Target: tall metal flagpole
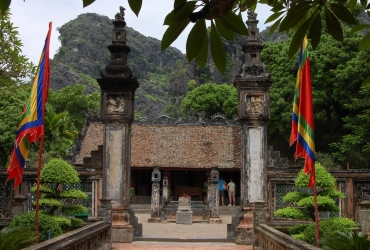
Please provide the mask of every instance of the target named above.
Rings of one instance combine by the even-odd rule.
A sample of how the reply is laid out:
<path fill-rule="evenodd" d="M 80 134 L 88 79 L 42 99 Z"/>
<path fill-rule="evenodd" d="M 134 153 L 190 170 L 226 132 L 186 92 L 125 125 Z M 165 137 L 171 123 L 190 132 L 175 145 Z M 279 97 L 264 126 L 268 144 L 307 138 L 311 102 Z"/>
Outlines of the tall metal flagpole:
<path fill-rule="evenodd" d="M 42 165 L 42 152 L 44 139 L 44 135 L 41 135 L 40 141 L 40 145 L 39 158 L 37 165 L 38 169 L 37 173 L 37 177 L 36 196 L 36 216 L 35 214 L 36 220 L 36 243 L 39 243 L 39 216 L 38 218 L 39 212 L 39 207 L 40 189 L 40 176 Z"/>

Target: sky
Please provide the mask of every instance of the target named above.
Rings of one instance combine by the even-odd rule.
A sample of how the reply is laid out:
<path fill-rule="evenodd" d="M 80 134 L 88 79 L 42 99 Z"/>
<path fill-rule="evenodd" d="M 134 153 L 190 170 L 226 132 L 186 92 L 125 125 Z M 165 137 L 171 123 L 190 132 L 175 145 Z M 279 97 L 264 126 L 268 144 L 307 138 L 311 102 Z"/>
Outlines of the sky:
<path fill-rule="evenodd" d="M 119 11 L 119 6 L 126 7 L 125 18 L 127 25 L 144 35 L 156 38 L 160 40 L 168 26 L 163 26 L 163 21 L 165 17 L 173 8 L 173 0 L 143 0 L 143 5 L 138 17 L 130 10 L 127 0 L 97 0 L 89 6 L 85 8 L 82 7 L 82 0 L 12 0 L 10 7 L 11 11 L 11 20 L 16 27 L 18 27 L 19 37 L 23 43 L 22 54 L 29 58 L 33 63 L 38 64 L 44 42 L 48 29 L 48 23 L 51 22 L 53 27 L 51 34 L 50 51 L 50 57 L 53 58 L 60 45 L 58 38 L 59 34 L 56 27 L 59 27 L 83 13 L 96 13 L 114 19 L 114 15 Z M 258 28 L 262 31 L 265 27 L 264 23 L 270 14 L 269 7 L 259 4 L 256 11 L 259 21 Z M 185 30 L 171 46 L 178 48 L 185 54 L 186 38 L 193 24 L 189 24 Z M 246 12 L 242 13 L 245 21 L 247 17 Z"/>

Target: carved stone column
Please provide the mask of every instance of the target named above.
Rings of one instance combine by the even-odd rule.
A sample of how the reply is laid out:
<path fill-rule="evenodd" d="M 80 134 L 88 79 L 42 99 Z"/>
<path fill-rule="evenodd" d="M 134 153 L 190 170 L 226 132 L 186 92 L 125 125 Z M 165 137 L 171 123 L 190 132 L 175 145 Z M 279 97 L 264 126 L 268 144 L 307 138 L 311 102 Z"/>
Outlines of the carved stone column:
<path fill-rule="evenodd" d="M 134 227 L 131 222 L 134 216 L 133 211 L 129 212 L 130 204 L 131 146 L 131 125 L 133 121 L 134 111 L 134 97 L 135 91 L 139 86 L 137 79 L 133 77 L 132 71 L 127 63 L 127 55 L 131 50 L 126 44 L 126 36 L 124 16 L 124 8 L 120 6 L 120 13 L 115 14 L 115 20 L 113 20 L 112 44 L 108 46 L 111 56 L 111 61 L 106 67 L 104 72 L 101 72 L 101 78 L 97 79 L 101 89 L 101 109 L 100 114 L 104 124 L 103 163 L 103 173 L 101 206 L 105 206 L 101 211 L 106 210 L 107 202 L 111 199 L 112 211 L 111 219 L 112 227 L 112 231 L 111 238 L 112 242 L 132 242 L 134 237 Z"/>
<path fill-rule="evenodd" d="M 238 244 L 254 244 L 254 226 L 256 222 L 264 223 L 266 210 L 265 209 L 267 198 L 267 166 L 268 162 L 267 139 L 267 121 L 269 117 L 269 88 L 271 84 L 270 76 L 266 72 L 265 66 L 260 59 L 260 52 L 264 48 L 259 38 L 259 31 L 257 27 L 258 20 L 256 20 L 257 15 L 252 10 L 248 10 L 248 19 L 246 22 L 249 29 L 249 35 L 243 49 L 245 56 L 245 60 L 239 73 L 234 81 L 234 86 L 238 89 L 239 99 L 238 115 L 242 126 L 241 143 L 241 209 L 239 217 L 239 224 L 236 229 L 235 236 L 235 242 Z"/>
<path fill-rule="evenodd" d="M 155 167 L 153 171 L 152 172 L 152 186 L 151 205 L 151 218 L 148 219 L 148 222 L 161 222 L 160 215 L 160 197 L 161 199 L 160 192 L 160 186 L 161 174 L 158 168 Z"/>
<path fill-rule="evenodd" d="M 217 167 L 213 167 L 211 172 L 210 181 L 211 184 L 209 190 L 209 200 L 210 218 L 210 222 L 211 224 L 218 223 L 222 223 L 222 221 L 219 217 L 219 188 L 218 190 L 219 173 Z"/>

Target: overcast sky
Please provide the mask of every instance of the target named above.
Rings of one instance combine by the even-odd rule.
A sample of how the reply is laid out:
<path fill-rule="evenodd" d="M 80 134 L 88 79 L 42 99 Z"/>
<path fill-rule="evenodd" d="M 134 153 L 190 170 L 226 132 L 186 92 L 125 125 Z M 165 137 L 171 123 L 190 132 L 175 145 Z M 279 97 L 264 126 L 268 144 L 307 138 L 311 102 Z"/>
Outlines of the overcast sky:
<path fill-rule="evenodd" d="M 22 53 L 37 65 L 48 29 L 48 24 L 51 20 L 53 24 L 53 29 L 51 34 L 50 57 L 52 58 L 60 46 L 60 43 L 58 39 L 59 33 L 56 29 L 81 14 L 86 13 L 95 13 L 106 16 L 113 19 L 115 14 L 119 11 L 119 6 L 126 7 L 125 18 L 128 26 L 133 28 L 137 31 L 144 35 L 156 38 L 160 40 L 168 26 L 163 26 L 164 17 L 173 9 L 173 0 L 143 0 L 143 5 L 138 17 L 129 9 L 127 0 L 97 0 L 92 4 L 84 9 L 82 6 L 82 0 L 12 0 L 10 7 L 12 15 L 11 20 L 18 29 L 20 38 L 23 43 Z M 262 31 L 265 27 L 264 23 L 270 14 L 268 6 L 263 5 L 259 5 L 257 9 L 258 17 L 260 21 L 258 26 Z M 193 25 L 189 23 L 189 26 L 177 40 L 172 45 L 185 53 L 185 48 L 187 35 Z M 244 12 L 243 16 L 246 21 L 246 12 Z"/>

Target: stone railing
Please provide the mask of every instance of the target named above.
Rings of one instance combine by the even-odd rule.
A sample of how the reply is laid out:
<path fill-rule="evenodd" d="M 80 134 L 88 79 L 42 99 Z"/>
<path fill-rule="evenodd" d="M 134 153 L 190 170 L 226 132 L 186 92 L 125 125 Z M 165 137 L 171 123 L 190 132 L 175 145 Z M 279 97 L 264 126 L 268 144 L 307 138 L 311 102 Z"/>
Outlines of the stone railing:
<path fill-rule="evenodd" d="M 110 237 L 110 233 L 111 225 L 103 221 L 99 221 L 83 227 L 61 235 L 57 237 L 51 239 L 32 246 L 24 249 L 27 250 L 49 250 L 51 249 L 56 250 L 60 249 L 67 250 L 72 250 L 76 249 L 83 250 L 95 250 L 93 249 L 106 250 L 111 249 Z"/>
<path fill-rule="evenodd" d="M 261 224 L 255 227 L 255 231 L 257 242 L 259 249 L 264 250 L 318 250 L 320 249 L 300 240 L 298 240 L 275 229 L 265 224 Z"/>

